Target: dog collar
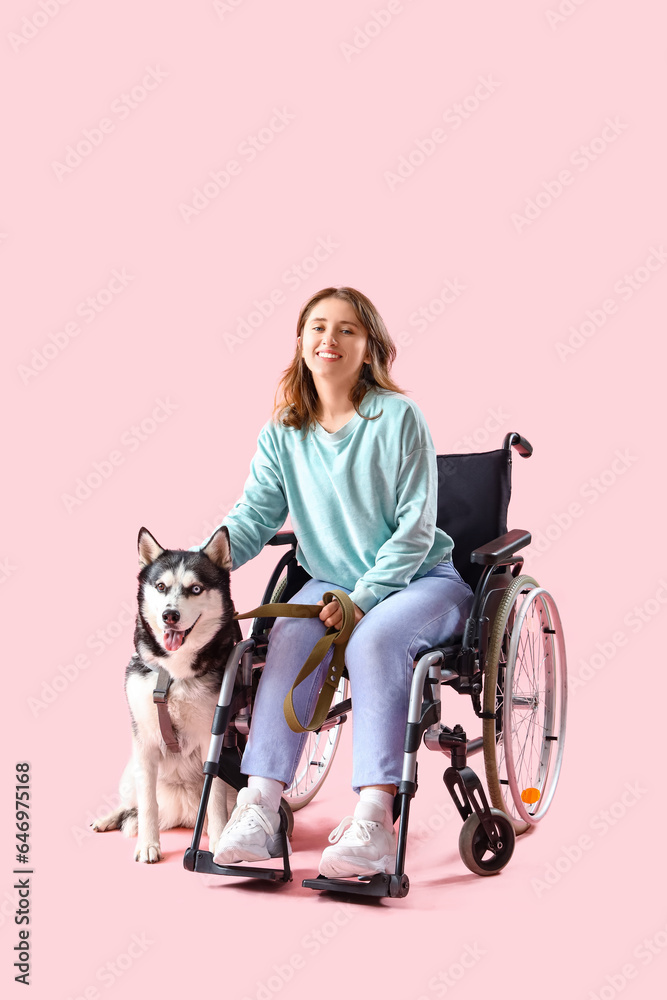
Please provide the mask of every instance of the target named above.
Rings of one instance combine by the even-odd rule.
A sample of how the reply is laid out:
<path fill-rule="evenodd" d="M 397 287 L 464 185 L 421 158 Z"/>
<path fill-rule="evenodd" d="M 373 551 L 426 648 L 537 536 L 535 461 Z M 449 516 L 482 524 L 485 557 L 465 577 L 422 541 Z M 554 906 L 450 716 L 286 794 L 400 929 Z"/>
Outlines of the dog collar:
<path fill-rule="evenodd" d="M 155 687 L 153 693 L 153 701 L 157 708 L 159 726 L 163 740 L 170 752 L 175 753 L 180 753 L 181 749 L 173 729 L 167 706 L 168 693 L 173 679 L 169 673 L 164 667 L 160 667 Z"/>

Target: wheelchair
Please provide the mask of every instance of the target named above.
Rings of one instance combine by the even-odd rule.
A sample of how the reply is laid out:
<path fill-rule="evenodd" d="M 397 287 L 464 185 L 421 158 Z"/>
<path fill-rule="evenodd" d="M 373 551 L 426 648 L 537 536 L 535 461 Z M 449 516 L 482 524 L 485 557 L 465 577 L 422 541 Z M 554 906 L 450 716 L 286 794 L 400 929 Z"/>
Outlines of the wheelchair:
<path fill-rule="evenodd" d="M 567 691 L 566 657 L 560 617 L 553 597 L 531 576 L 522 573 L 524 559 L 518 552 L 532 541 L 529 531 L 506 528 L 511 486 L 512 448 L 524 459 L 532 455 L 532 445 L 517 432 L 509 432 L 501 448 L 490 452 L 438 456 L 438 525 L 454 539 L 453 564 L 475 593 L 473 605 L 462 634 L 448 637 L 440 646 L 422 651 L 415 660 L 405 737 L 402 776 L 394 801 L 394 819 L 399 821 L 395 872 L 340 880 L 318 876 L 301 883 L 312 890 L 404 898 L 410 889 L 405 867 L 410 804 L 418 788 L 417 753 L 421 745 L 450 757 L 442 778 L 462 819 L 458 850 L 466 867 L 482 877 L 499 873 L 511 859 L 517 836 L 541 821 L 552 802 L 561 769 L 566 727 Z M 329 773 L 346 719 L 353 709 L 345 670 L 331 708 L 319 731 L 308 734 L 292 786 L 285 789 L 280 807 L 283 869 L 214 864 L 212 852 L 199 849 L 212 781 L 220 777 L 239 790 L 248 780 L 240 771 L 241 754 L 251 723 L 253 698 L 263 666 L 273 619 L 254 619 L 249 637 L 236 645 L 227 662 L 211 732 L 212 736 L 204 771 L 204 785 L 191 845 L 182 862 L 188 871 L 286 882 L 292 879 L 286 842 L 293 829 L 293 812 L 310 803 Z M 289 600 L 309 578 L 296 559 L 296 536 L 290 531 L 280 531 L 267 544 L 289 546 L 267 584 L 262 603 Z M 475 716 L 482 721 L 482 735 L 469 739 L 461 724 L 450 727 L 441 723 L 441 692 L 444 687 L 470 697 Z M 481 751 L 488 794 L 467 758 Z"/>

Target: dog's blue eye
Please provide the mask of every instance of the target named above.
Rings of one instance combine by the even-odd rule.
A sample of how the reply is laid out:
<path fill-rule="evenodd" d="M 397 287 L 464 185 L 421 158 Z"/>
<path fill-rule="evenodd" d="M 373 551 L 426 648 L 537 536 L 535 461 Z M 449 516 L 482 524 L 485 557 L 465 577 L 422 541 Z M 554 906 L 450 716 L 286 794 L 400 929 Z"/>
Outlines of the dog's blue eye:
<path fill-rule="evenodd" d="M 193 594 L 197 595 L 202 592 L 202 587 L 198 585 L 194 585 L 191 589 Z"/>

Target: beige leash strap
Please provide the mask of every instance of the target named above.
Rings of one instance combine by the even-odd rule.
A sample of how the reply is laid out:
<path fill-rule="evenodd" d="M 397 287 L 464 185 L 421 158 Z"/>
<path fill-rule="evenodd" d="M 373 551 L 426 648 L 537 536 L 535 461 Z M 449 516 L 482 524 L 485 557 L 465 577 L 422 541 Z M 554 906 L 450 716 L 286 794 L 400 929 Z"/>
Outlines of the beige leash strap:
<path fill-rule="evenodd" d="M 328 628 L 325 634 L 315 645 L 296 678 L 284 701 L 284 710 L 286 721 L 291 730 L 296 733 L 316 731 L 324 723 L 343 672 L 346 645 L 355 624 L 354 604 L 346 593 L 340 590 L 334 590 L 323 594 L 324 605 L 336 599 L 342 609 L 343 619 L 340 629 Z M 312 716 L 307 724 L 301 725 L 296 715 L 293 702 L 294 689 L 319 666 L 333 643 L 334 647 L 332 659 Z M 288 603 L 271 603 L 242 614 L 235 614 L 235 620 L 260 617 L 282 617 L 305 618 L 319 617 L 323 606 Z"/>

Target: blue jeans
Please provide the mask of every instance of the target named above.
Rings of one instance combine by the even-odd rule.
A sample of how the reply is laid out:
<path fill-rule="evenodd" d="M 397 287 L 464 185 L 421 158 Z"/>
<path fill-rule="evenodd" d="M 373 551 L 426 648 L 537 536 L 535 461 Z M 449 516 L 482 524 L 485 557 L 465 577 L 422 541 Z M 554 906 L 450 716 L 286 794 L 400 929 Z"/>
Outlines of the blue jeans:
<path fill-rule="evenodd" d="M 353 790 L 369 785 L 400 783 L 413 663 L 420 651 L 444 642 L 453 635 L 462 633 L 473 603 L 473 591 L 450 562 L 443 562 L 402 590 L 393 593 L 367 612 L 356 626 L 348 642 L 345 659 L 349 676 L 353 709 Z M 277 779 L 291 785 L 307 736 L 290 731 L 283 714 L 283 700 L 316 642 L 327 629 L 321 619 L 277 619 L 270 634 L 265 665 L 255 701 L 249 738 L 240 767 L 245 774 Z M 294 691 L 295 710 L 300 721 L 309 720 L 331 658 L 331 649 L 318 669 Z M 311 579 L 291 600 L 295 603 L 316 604 L 329 589 L 346 589 L 335 584 Z"/>

